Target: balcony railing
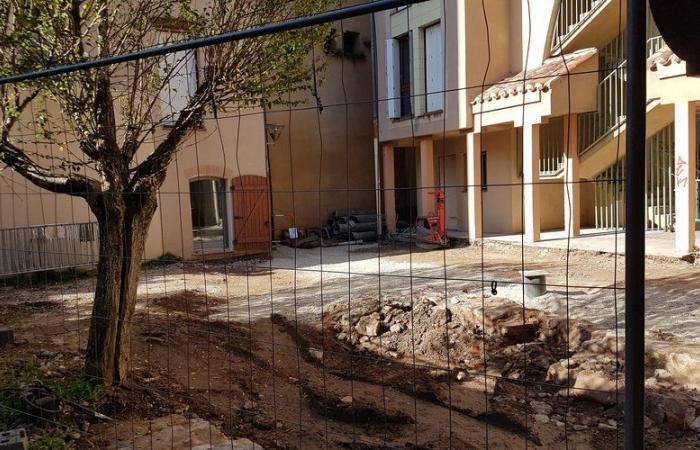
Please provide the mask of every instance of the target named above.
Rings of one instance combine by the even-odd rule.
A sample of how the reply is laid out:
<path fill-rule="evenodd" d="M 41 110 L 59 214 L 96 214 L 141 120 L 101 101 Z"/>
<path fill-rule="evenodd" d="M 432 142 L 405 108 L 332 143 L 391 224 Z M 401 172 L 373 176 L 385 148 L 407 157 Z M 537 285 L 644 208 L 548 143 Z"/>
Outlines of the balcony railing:
<path fill-rule="evenodd" d="M 559 44 L 560 40 L 564 41 L 566 37 L 575 31 L 599 6 L 603 4 L 605 0 L 562 0 L 554 31 L 554 38 L 552 42 L 552 49 L 556 48 Z"/>
<path fill-rule="evenodd" d="M 599 51 L 600 80 L 597 91 L 597 111 L 585 113 L 578 115 L 578 154 L 583 154 L 592 148 L 599 142 L 606 138 L 624 123 L 626 116 L 626 110 L 625 93 L 627 76 L 626 67 L 626 44 L 625 33 L 624 31 Z M 649 20 L 647 47 L 647 55 L 650 56 L 665 45 L 650 15 Z"/>
<path fill-rule="evenodd" d="M 601 140 L 606 137 L 624 122 L 626 115 L 625 95 L 626 81 L 626 67 L 622 65 L 607 75 L 599 82 L 597 96 L 598 111 L 579 114 L 578 119 L 578 148 L 579 154 L 583 154 Z"/>
<path fill-rule="evenodd" d="M 549 122 L 541 127 L 540 142 L 540 176 L 555 176 L 563 169 L 565 156 L 564 143 L 564 121 L 562 117 L 554 117 L 549 120 Z"/>
<path fill-rule="evenodd" d="M 645 221 L 647 230 L 654 230 L 673 231 L 675 216 L 675 199 L 674 195 L 675 177 L 673 166 L 674 138 L 674 124 L 671 123 L 646 140 L 646 163 L 645 178 L 646 190 Z M 594 202 L 596 228 L 605 229 L 624 228 L 624 209 L 625 195 L 624 190 L 625 156 L 595 177 L 594 190 Z"/>
<path fill-rule="evenodd" d="M 99 259 L 97 222 L 80 223 L 41 225 L 0 229 L 0 276 L 10 276 L 41 271 L 66 269 L 94 265 Z"/>

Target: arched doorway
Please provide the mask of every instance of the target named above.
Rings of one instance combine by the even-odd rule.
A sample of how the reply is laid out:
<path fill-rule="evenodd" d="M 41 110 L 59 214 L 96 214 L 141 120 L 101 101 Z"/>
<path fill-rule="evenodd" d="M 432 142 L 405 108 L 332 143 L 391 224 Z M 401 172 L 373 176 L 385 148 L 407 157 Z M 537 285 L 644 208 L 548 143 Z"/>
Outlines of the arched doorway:
<path fill-rule="evenodd" d="M 227 199 L 227 180 L 219 178 L 198 178 L 189 182 L 191 209 L 193 244 L 193 252 L 199 254 L 223 252 L 230 249 L 230 203 Z"/>

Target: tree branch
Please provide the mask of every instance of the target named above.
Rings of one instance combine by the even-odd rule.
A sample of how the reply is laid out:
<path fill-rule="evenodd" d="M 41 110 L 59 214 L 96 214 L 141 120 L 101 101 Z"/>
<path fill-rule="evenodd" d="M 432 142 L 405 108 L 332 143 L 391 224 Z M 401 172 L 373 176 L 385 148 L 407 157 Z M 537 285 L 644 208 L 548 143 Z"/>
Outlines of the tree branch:
<path fill-rule="evenodd" d="M 0 134 L 0 138 L 2 141 L 6 141 L 11 130 L 18 120 L 25 109 L 39 94 L 39 90 L 35 90 L 21 100 L 19 95 L 17 94 L 15 98 L 15 114 L 10 115 L 9 117 L 5 117 L 5 121 L 2 125 L 2 133 Z M 4 110 L 2 115 L 8 116 Z"/>
<path fill-rule="evenodd" d="M 68 194 L 78 197 L 84 198 L 89 201 L 96 195 L 101 193 L 102 190 L 99 182 L 88 177 L 78 174 L 56 174 L 40 166 L 33 161 L 20 149 L 6 141 L 0 141 L 0 161 L 27 179 L 40 188 L 56 193 Z"/>
<path fill-rule="evenodd" d="M 210 85 L 204 82 L 198 88 L 188 106 L 179 113 L 178 118 L 171 128 L 167 136 L 145 160 L 133 169 L 129 186 L 133 190 L 139 190 L 142 185 L 155 184 L 157 188 L 164 178 L 167 169 L 179 145 L 194 127 L 200 124 L 211 95 Z"/>

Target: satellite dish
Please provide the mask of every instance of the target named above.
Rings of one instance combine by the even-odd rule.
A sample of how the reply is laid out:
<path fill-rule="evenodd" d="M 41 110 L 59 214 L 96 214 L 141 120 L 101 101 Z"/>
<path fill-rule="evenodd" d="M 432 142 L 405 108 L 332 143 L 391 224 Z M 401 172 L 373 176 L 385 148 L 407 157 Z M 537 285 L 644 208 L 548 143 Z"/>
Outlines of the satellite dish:
<path fill-rule="evenodd" d="M 680 58 L 685 60 L 687 76 L 700 76 L 700 3 L 696 0 L 649 0 L 651 11 L 655 22 L 664 40 L 671 50 Z"/>

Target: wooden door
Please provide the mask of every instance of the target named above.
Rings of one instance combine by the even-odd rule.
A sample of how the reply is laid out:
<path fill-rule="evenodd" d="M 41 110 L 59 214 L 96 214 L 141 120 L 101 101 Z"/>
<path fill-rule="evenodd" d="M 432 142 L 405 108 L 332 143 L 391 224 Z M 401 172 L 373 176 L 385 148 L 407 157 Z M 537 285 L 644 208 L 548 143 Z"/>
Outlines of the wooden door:
<path fill-rule="evenodd" d="M 232 179 L 232 184 L 234 220 L 234 250 L 239 251 L 260 250 L 269 252 L 271 239 L 270 226 L 271 221 L 268 183 L 266 177 L 251 175 L 246 175 Z"/>

